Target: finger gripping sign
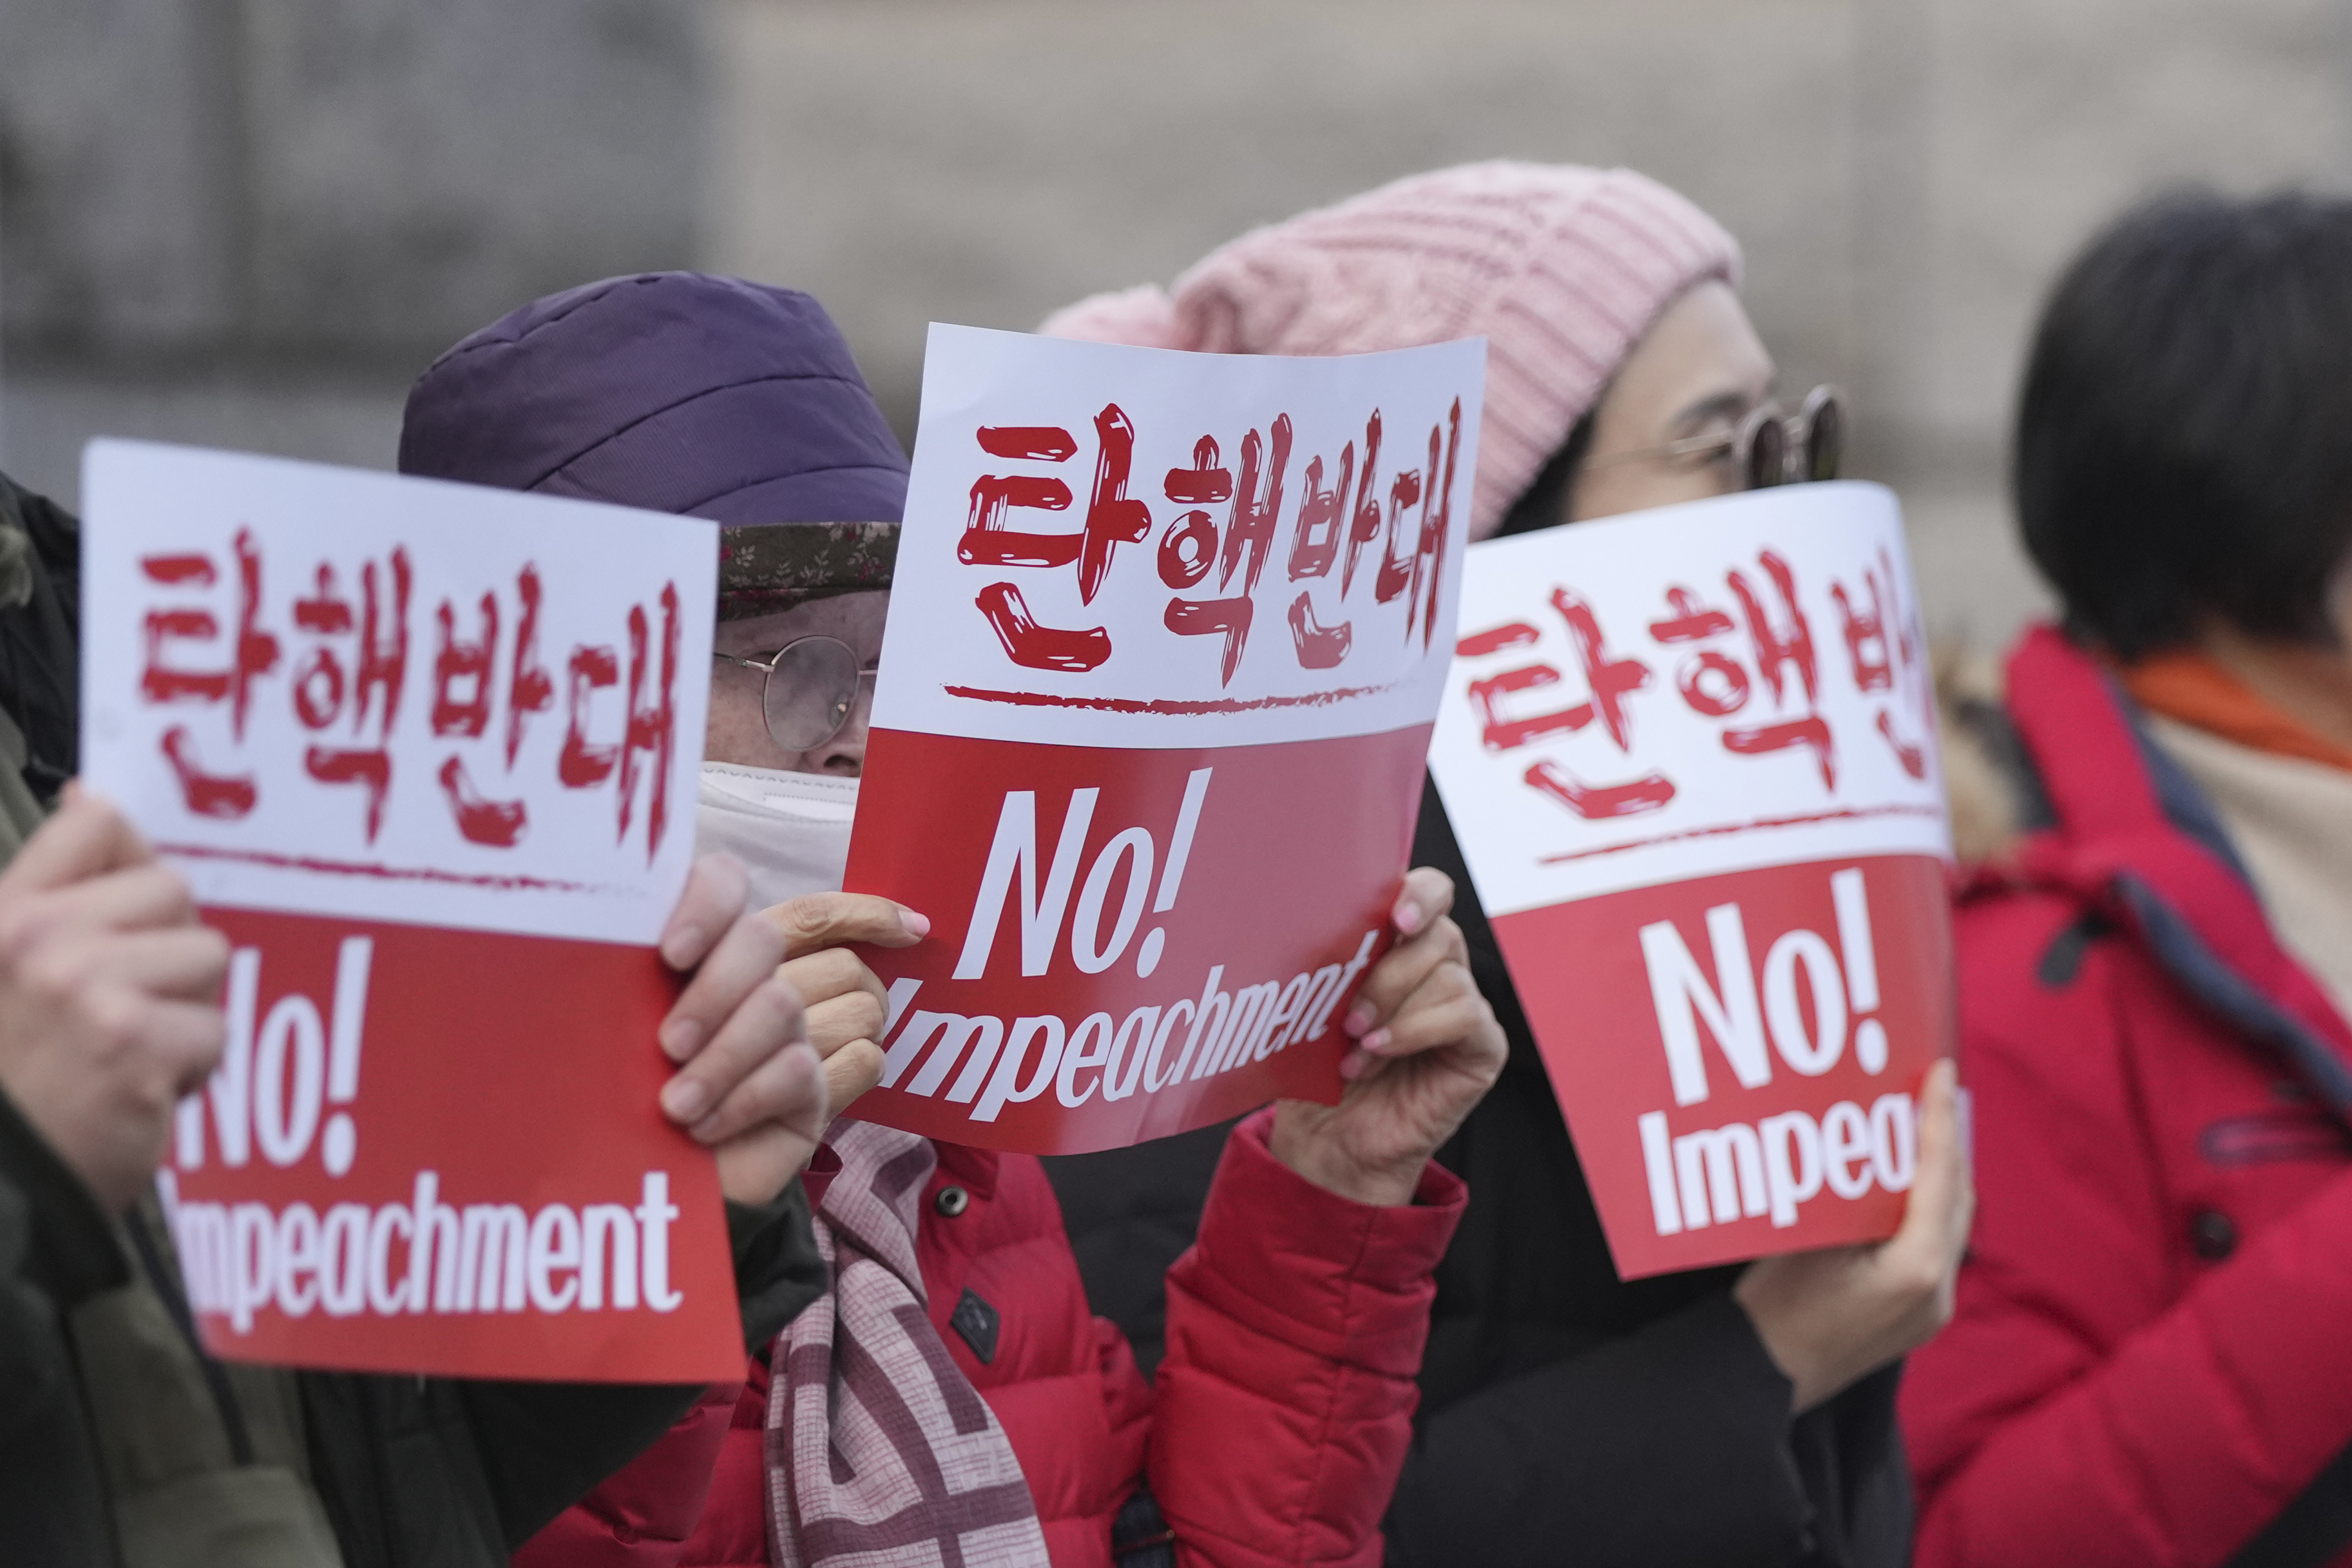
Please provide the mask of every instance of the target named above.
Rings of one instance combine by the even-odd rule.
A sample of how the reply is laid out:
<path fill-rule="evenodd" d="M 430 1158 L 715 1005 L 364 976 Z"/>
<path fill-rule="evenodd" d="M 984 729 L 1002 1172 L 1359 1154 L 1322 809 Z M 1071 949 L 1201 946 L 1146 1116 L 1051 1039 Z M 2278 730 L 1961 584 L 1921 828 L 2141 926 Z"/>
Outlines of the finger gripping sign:
<path fill-rule="evenodd" d="M 225 1057 L 205 1088 L 181 1103 L 162 1185 L 188 1299 L 208 1351 L 227 1359 L 316 1367 L 508 1378 L 687 1382 L 739 1374 L 741 1342 L 714 1160 L 657 1114 L 666 1067 L 655 1037 L 677 988 L 652 947 L 689 868 L 715 589 L 717 533 L 710 524 L 597 505 L 223 453 L 108 441 L 89 449 L 83 602 L 84 771 L 190 879 L 206 920 L 231 938 Z"/>
<path fill-rule="evenodd" d="M 1280 359 L 1181 353 L 935 326 L 847 876 L 852 890 L 885 894 L 932 918 L 932 936 L 914 948 L 866 952 L 890 994 L 881 1086 L 859 1102 L 858 1115 L 951 1142 L 1048 1153 L 1113 1148 L 1217 1121 L 1281 1095 L 1337 1101 L 1346 1003 L 1383 949 L 1419 796 L 1431 720 L 1446 674 L 1475 448 L 1485 347 L 1477 341 L 1349 358 Z"/>
<path fill-rule="evenodd" d="M 1434 731 L 1431 767 L 1565 1114 L 1621 1276 L 1631 1278 L 1892 1235 L 1916 1163 L 1917 1086 L 1929 1062 L 1950 1052 L 1953 1001 L 1946 868 L 1951 852 L 1937 753 L 1933 686 L 1894 496 L 1873 484 L 1818 483 L 1748 493 L 1486 542 L 1468 552 L 1456 658 Z"/>

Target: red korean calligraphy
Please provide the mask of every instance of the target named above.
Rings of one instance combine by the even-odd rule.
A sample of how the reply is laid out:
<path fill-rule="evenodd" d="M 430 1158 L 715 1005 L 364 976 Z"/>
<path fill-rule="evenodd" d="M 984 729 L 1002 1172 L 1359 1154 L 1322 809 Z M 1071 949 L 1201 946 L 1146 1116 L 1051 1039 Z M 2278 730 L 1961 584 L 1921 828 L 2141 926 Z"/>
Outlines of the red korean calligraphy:
<path fill-rule="evenodd" d="M 160 704 L 230 702 L 232 736 L 240 742 L 245 735 L 254 682 L 278 667 L 280 642 L 259 626 L 262 559 L 249 531 L 240 530 L 231 544 L 236 573 L 236 623 L 226 666 L 192 668 L 173 663 L 166 644 L 215 643 L 222 637 L 219 622 L 208 607 L 188 603 L 150 609 L 145 616 L 145 655 L 140 689 L 147 701 Z M 168 727 L 159 742 L 190 810 L 201 816 L 236 820 L 248 815 L 258 800 L 257 786 L 252 775 L 210 773 L 198 760 L 187 725 Z M 218 575 L 211 557 L 201 553 L 145 556 L 141 563 L 143 576 L 157 584 L 194 589 L 211 588 Z"/>
<path fill-rule="evenodd" d="M 1514 621 L 1466 634 L 1456 645 L 1457 657 L 1476 661 L 1523 649 L 1523 663 L 1469 675 L 1467 692 L 1484 746 L 1492 752 L 1563 742 L 1598 725 L 1574 753 L 1588 758 L 1601 742 L 1622 761 L 1631 762 L 1636 700 L 1654 700 L 1669 691 L 1693 714 L 1713 723 L 1724 752 L 1750 759 L 1793 752 L 1809 761 L 1826 792 L 1835 793 L 1839 771 L 1835 736 L 1821 705 L 1822 662 L 1795 569 L 1780 552 L 1767 549 L 1723 573 L 1713 598 L 1685 583 L 1666 587 L 1664 614 L 1645 624 L 1649 641 L 1670 658 L 1671 679 L 1649 696 L 1655 672 L 1642 658 L 1614 649 L 1597 606 L 1567 586 L 1549 590 L 1549 606 L 1574 659 L 1574 676 L 1535 654 L 1547 634 L 1536 621 Z M 1838 581 L 1830 584 L 1853 685 L 1863 694 L 1909 692 L 1921 651 L 1914 623 L 1890 607 L 1895 574 L 1884 552 L 1853 591 Z M 1598 820 L 1658 809 L 1676 796 L 1673 780 L 1654 770 L 1616 782 L 1591 782 L 1562 753 L 1530 763 L 1524 782 L 1582 817 Z M 1889 700 L 1876 713 L 1877 727 L 1910 778 L 1926 777 L 1924 742 L 1910 738 L 1908 704 Z M 1381 565 L 1391 582 L 1409 582 L 1410 564 L 1393 552 Z"/>
<path fill-rule="evenodd" d="M 1925 666 L 1923 640 L 1914 618 L 1904 613 L 1894 585 L 1899 581 L 1888 554 L 1882 547 L 1877 561 L 1861 573 L 1861 591 L 1850 593 L 1843 583 L 1833 584 L 1830 593 L 1838 611 L 1854 686 L 1862 693 L 1887 693 L 1887 699 L 1874 712 L 1874 727 L 1908 776 L 1924 781 L 1927 772 L 1927 738 L 1933 722 L 1932 680 Z M 1898 721 L 1897 710 L 1906 707 L 1914 710 Z M 1868 595 L 1867 609 L 1861 604 L 1864 590 Z M 1906 739 L 1906 729 L 1918 738 Z"/>
<path fill-rule="evenodd" d="M 627 616 L 628 675 L 617 739 L 600 741 L 590 738 L 596 728 L 594 692 L 621 686 L 621 657 L 611 645 L 577 646 L 571 651 L 567 728 L 557 767 L 565 788 L 590 789 L 617 775 L 617 842 L 627 838 L 641 781 L 640 753 L 652 760 L 647 820 L 647 858 L 650 864 L 667 825 L 667 780 L 676 742 L 676 685 L 680 638 L 679 601 L 674 584 L 665 584 L 660 599 L 663 618 L 657 677 L 647 616 L 642 605 L 633 605 Z"/>
<path fill-rule="evenodd" d="M 139 564 L 158 599 L 146 612 L 140 694 L 148 704 L 226 706 L 229 750 L 241 753 L 265 680 L 279 676 L 301 748 L 301 772 L 320 785 L 357 791 L 359 828 L 369 844 L 379 838 L 395 784 L 397 742 L 409 677 L 416 570 L 404 547 L 354 563 L 320 559 L 293 577 L 282 620 L 270 615 L 263 552 L 249 530 L 237 532 L 225 561 L 202 552 L 149 554 Z M 442 752 L 432 772 L 457 835 L 474 845 L 511 848 L 529 832 L 528 790 L 515 778 L 530 721 L 554 709 L 557 686 L 539 647 L 547 592 L 537 566 L 524 564 L 509 588 L 441 598 L 433 607 L 430 688 L 421 723 Z M 649 862 L 669 825 L 668 778 L 675 752 L 680 630 L 676 586 L 662 588 L 658 631 L 643 604 L 628 612 L 624 654 L 611 644 L 575 645 L 567 659 L 570 706 L 554 782 L 566 790 L 614 785 L 618 841 L 626 841 L 643 800 Z M 157 741 L 192 814 L 233 821 L 249 816 L 262 799 L 259 773 L 203 755 L 190 725 L 171 724 Z M 599 712 L 593 698 L 607 688 L 619 699 L 612 714 Z M 508 708 L 503 727 L 494 723 L 502 686 Z"/>
<path fill-rule="evenodd" d="M 1009 509 L 1066 511 L 1073 499 L 1067 484 L 1057 477 L 983 475 L 971 486 L 970 516 L 958 547 L 958 559 L 970 566 L 1058 568 L 1090 555 L 1096 563 L 1091 578 L 1081 566 L 1081 602 L 1090 602 L 1108 563 L 1111 539 L 1095 541 L 1086 532 L 1014 529 L 1005 520 Z M 977 603 L 1013 660 L 1027 668 L 1079 670 L 1093 669 L 1109 657 L 1110 640 L 1104 627 L 1072 632 L 1038 624 L 1015 584 L 1000 582 L 983 589 Z M 992 457 L 1064 464 L 1077 451 L 1068 431 L 1056 427 L 982 427 L 977 434 L 980 446 Z M 1099 499 L 1108 481 L 1115 495 L 1123 495 L 1130 441 L 1116 456 L 1107 445 L 1098 463 L 1097 492 Z M 1124 432 L 1125 417 L 1113 404 L 1097 419 L 1098 429 L 1107 420 Z M 1122 510 L 1113 526 L 1124 528 L 1127 519 Z M 1116 465 L 1115 476 L 1103 473 Z"/>
<path fill-rule="evenodd" d="M 314 737 L 304 754 L 304 771 L 319 783 L 361 789 L 366 839 L 373 844 L 380 833 L 394 772 L 390 741 L 405 684 L 409 647 L 408 615 L 414 572 L 406 552 L 394 548 L 383 563 L 370 559 L 360 567 L 358 605 L 341 591 L 335 568 L 323 561 L 316 566 L 310 591 L 293 604 L 293 622 L 310 642 L 295 666 L 293 699 L 297 718 Z M 349 712 L 350 734 L 337 734 L 338 721 Z M 377 721 L 372 745 L 366 734 L 372 709 Z"/>
<path fill-rule="evenodd" d="M 1286 501 L 1296 496 L 1284 574 L 1297 588 L 1283 615 L 1299 668 L 1321 670 L 1342 666 L 1357 644 L 1356 626 L 1342 612 L 1366 550 L 1378 551 L 1371 577 L 1374 604 L 1407 600 L 1406 637 L 1419 631 L 1424 649 L 1435 635 L 1463 414 L 1457 400 L 1445 422 L 1430 430 L 1426 465 L 1388 475 L 1384 514 L 1379 476 L 1382 417 L 1375 410 L 1366 423 L 1360 464 L 1357 441 L 1346 441 L 1333 461 L 1310 455 L 1296 492 L 1288 489 L 1296 431 L 1287 414 L 1243 432 L 1231 464 L 1216 434 L 1202 434 L 1191 446 L 1191 463 L 1165 470 L 1160 493 L 1176 510 L 1160 523 L 1146 500 L 1129 494 L 1138 432 L 1119 405 L 1108 403 L 1095 418 L 1096 463 L 1083 524 L 1073 531 L 1035 514 L 1068 513 L 1076 502 L 1070 484 L 1054 473 L 984 472 L 973 481 L 956 556 L 962 564 L 990 569 L 1053 570 L 1076 565 L 1079 605 L 1092 605 L 1113 567 L 1118 546 L 1158 541 L 1150 552 L 1162 585 L 1171 591 L 1160 621 L 1175 637 L 1213 638 L 1221 684 L 1232 684 L 1255 626 L 1257 590 L 1276 549 Z M 1115 650 L 1108 627 L 1056 626 L 1039 619 L 1017 582 L 999 578 L 980 588 L 973 601 L 1012 661 L 1026 668 L 1084 673 L 1105 666 Z M 991 458 L 1034 465 L 1068 465 L 1079 453 L 1079 442 L 1063 426 L 991 426 L 975 430 L 976 445 Z M 1337 591 L 1319 612 L 1311 585 L 1330 580 L 1337 566 Z"/>
<path fill-rule="evenodd" d="M 1563 673 L 1549 662 L 1535 661 L 1470 683 L 1470 701 L 1480 721 L 1482 744 L 1491 752 L 1514 750 L 1552 736 L 1574 734 L 1598 720 L 1618 752 L 1629 752 L 1633 725 L 1627 700 L 1651 683 L 1652 671 L 1638 659 L 1612 655 L 1593 605 L 1570 590 L 1556 587 L 1549 595 L 1549 605 L 1566 626 L 1588 697 L 1548 712 L 1510 716 L 1505 701 L 1515 695 L 1561 686 Z M 1523 775 L 1525 783 L 1587 819 L 1609 819 L 1656 809 L 1675 798 L 1675 785 L 1663 774 L 1653 771 L 1614 784 L 1588 784 L 1556 758 L 1543 758 L 1530 764 Z M 1459 647 L 1465 657 L 1538 644 L 1542 633 L 1523 622 L 1465 638 Z"/>
<path fill-rule="evenodd" d="M 1812 710 L 1818 695 L 1819 668 L 1809 620 L 1798 603 L 1793 570 L 1782 557 L 1769 550 L 1759 552 L 1759 564 L 1780 601 L 1779 620 L 1745 573 L 1735 570 L 1727 575 L 1731 591 L 1742 607 L 1752 638 L 1758 667 L 1777 704 L 1785 697 L 1784 681 L 1791 666 L 1801 683 L 1808 711 L 1798 717 L 1726 731 L 1723 745 L 1737 754 L 1754 755 L 1801 746 L 1811 749 L 1826 789 L 1835 789 L 1834 740 L 1826 721 Z"/>

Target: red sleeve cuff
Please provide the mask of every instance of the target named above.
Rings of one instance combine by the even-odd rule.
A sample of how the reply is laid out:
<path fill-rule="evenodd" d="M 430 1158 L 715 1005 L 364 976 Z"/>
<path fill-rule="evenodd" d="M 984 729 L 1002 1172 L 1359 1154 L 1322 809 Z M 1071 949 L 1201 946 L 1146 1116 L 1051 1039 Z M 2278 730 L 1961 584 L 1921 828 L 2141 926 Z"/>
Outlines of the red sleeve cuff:
<path fill-rule="evenodd" d="M 1240 1122 L 1229 1139 L 1208 1197 L 1197 1241 L 1171 1271 L 1170 1286 L 1252 1329 L 1318 1356 L 1408 1379 L 1418 1372 L 1434 1288 L 1433 1274 L 1466 1205 L 1466 1185 L 1433 1162 L 1425 1168 L 1412 1204 L 1398 1206 L 1366 1205 L 1327 1191 L 1290 1170 L 1270 1150 L 1271 1107 Z"/>

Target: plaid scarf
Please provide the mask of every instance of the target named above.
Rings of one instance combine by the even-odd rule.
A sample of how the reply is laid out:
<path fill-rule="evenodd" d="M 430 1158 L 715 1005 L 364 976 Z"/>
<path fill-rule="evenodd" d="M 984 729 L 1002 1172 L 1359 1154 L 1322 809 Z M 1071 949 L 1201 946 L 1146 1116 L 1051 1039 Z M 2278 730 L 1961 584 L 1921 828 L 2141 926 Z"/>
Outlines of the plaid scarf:
<path fill-rule="evenodd" d="M 772 1556 L 783 1568 L 854 1563 L 856 1568 L 1045 1568 L 1047 1553 L 1031 1494 L 1003 1430 L 947 1351 L 927 1313 L 915 1240 L 921 1199 L 938 1156 L 930 1142 L 914 1135 L 842 1118 L 826 1139 L 841 1163 L 814 1215 L 816 1242 L 833 1270 L 834 1287 L 784 1330 L 774 1345 L 765 1444 Z"/>

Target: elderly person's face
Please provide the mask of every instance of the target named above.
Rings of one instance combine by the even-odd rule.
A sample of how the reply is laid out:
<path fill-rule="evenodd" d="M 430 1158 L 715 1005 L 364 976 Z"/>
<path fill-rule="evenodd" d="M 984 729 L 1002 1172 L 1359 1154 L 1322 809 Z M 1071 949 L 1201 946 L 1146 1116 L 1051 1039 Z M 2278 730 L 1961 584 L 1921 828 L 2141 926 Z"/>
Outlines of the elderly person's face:
<path fill-rule="evenodd" d="M 1717 279 L 1692 288 L 1664 310 L 1621 366 L 1595 409 L 1591 446 L 1568 489 L 1562 521 L 1577 521 L 1727 493 L 1741 488 L 1740 476 L 1730 452 L 1708 459 L 1657 454 L 1653 449 L 1698 437 L 1731 437 L 1744 417 L 1771 395 L 1775 368 L 1731 287 Z"/>
<path fill-rule="evenodd" d="M 839 733 L 808 752 L 788 752 L 772 737 L 763 716 L 761 671 L 718 661 L 713 668 L 705 752 L 711 762 L 856 778 L 861 773 L 873 693 L 872 679 L 860 679 L 853 709 Z M 870 590 L 828 596 L 772 615 L 719 624 L 713 645 L 717 653 L 765 660 L 797 637 L 817 634 L 836 637 L 852 647 L 862 668 L 871 667 L 878 657 L 889 596 L 887 590 Z"/>

